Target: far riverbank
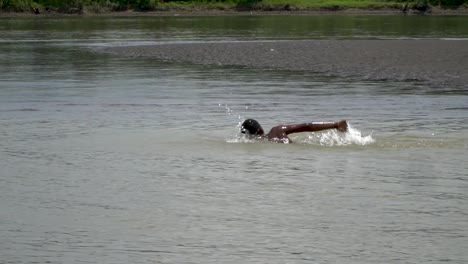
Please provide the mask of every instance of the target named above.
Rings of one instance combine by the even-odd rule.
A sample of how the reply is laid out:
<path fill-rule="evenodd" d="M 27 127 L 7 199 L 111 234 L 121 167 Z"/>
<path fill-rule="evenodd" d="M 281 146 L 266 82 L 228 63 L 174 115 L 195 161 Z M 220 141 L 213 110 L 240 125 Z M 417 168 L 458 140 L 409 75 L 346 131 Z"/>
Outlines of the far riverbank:
<path fill-rule="evenodd" d="M 130 17 L 145 16 L 249 16 L 253 15 L 272 16 L 293 16 L 316 15 L 421 15 L 444 16 L 464 16 L 468 15 L 468 6 L 461 6 L 457 8 L 444 8 L 436 6 L 431 6 L 430 12 L 420 12 L 416 10 L 404 10 L 404 5 L 393 5 L 380 7 L 372 6 L 355 8 L 357 7 L 336 6 L 334 7 L 315 7 L 311 8 L 287 10 L 278 8 L 274 9 L 239 10 L 234 8 L 216 9 L 204 7 L 188 8 L 169 8 L 165 10 L 145 11 L 132 10 L 118 11 L 113 11 L 105 10 L 99 11 L 87 9 L 77 10 L 73 10 L 69 12 L 59 12 L 55 10 L 42 10 L 35 12 L 32 10 L 20 12 L 11 12 L 0 11 L 0 17 L 45 17 L 68 16 L 91 16 L 95 17 L 122 16 Z"/>

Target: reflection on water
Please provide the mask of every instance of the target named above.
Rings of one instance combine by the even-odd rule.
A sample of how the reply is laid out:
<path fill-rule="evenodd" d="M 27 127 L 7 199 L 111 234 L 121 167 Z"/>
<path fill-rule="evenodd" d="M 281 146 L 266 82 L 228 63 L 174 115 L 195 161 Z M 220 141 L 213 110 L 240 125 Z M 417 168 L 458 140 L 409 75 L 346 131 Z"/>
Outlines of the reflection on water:
<path fill-rule="evenodd" d="M 468 35 L 466 24 L 467 17 L 461 16 L 305 16 L 246 16 L 240 17 L 232 16 L 220 17 L 131 17 L 83 18 L 79 17 L 71 18 L 2 18 L 0 29 L 4 34 L 0 43 L 48 42 L 66 46 L 105 42 L 110 43 L 145 41 L 235 40 L 268 39 L 352 38 L 423 38 L 466 39 Z"/>
<path fill-rule="evenodd" d="M 62 263 L 286 263 L 370 263 L 391 262 L 420 263 L 467 263 L 467 214 L 467 90 L 450 87 L 430 87 L 414 82 L 364 82 L 359 80 L 329 78 L 310 73 L 192 65 L 116 57 L 93 53 L 93 46 L 152 41 L 170 41 L 311 38 L 450 37 L 466 38 L 466 18 L 460 17 L 317 17 L 138 18 L 17 18 L 0 20 L 0 233 L 0 260 L 7 263 L 41 262 Z M 350 120 L 351 133 L 345 136 L 333 132 L 294 134 L 295 144 L 239 143 L 238 124 L 245 118 L 256 118 L 266 129 L 281 123 Z"/>

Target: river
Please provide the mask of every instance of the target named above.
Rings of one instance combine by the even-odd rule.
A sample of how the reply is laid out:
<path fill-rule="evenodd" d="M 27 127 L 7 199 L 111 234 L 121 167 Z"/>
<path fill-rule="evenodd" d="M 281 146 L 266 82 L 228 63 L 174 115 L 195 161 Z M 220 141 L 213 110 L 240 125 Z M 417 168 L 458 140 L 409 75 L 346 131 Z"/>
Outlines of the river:
<path fill-rule="evenodd" d="M 299 40 L 322 39 L 448 39 L 455 41 L 468 38 L 468 17 L 407 16 L 264 16 L 174 17 L 62 17 L 0 18 L 0 263 L 410 263 L 468 263 L 468 227 L 468 87 L 435 87 L 419 81 L 374 81 L 328 76 L 311 72 L 196 64 L 120 56 L 95 51 L 104 47 L 169 43 Z M 246 118 L 256 118 L 266 129 L 281 123 L 348 120 L 351 130 L 346 134 L 329 131 L 291 135 L 294 144 L 278 144 L 252 141 L 240 136 L 238 125 Z"/>

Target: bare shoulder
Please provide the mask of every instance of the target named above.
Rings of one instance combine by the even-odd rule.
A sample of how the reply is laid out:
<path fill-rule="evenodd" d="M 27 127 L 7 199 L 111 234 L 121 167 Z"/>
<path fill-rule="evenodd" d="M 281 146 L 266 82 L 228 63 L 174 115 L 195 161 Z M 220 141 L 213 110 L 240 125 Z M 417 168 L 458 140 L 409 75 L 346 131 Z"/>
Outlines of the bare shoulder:
<path fill-rule="evenodd" d="M 268 134 L 269 138 L 281 138 L 286 136 L 286 132 L 287 126 L 283 125 L 278 125 L 273 127 L 272 127 Z"/>

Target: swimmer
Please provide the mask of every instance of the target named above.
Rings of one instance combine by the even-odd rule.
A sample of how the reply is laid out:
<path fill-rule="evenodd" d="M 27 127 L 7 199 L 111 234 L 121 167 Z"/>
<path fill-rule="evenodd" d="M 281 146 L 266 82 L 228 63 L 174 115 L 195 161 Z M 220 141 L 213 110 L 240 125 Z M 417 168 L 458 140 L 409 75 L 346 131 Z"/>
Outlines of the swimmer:
<path fill-rule="evenodd" d="M 280 125 L 273 127 L 266 135 L 260 124 L 256 120 L 252 119 L 247 119 L 242 123 L 241 128 L 241 133 L 248 135 L 248 136 L 260 139 L 266 139 L 273 142 L 280 143 L 292 143 L 288 136 L 288 135 L 293 133 L 308 132 L 312 132 L 332 129 L 336 129 L 341 132 L 347 132 L 348 128 L 348 123 L 344 120 L 337 122 L 328 122 L 306 123 L 300 124 Z"/>

